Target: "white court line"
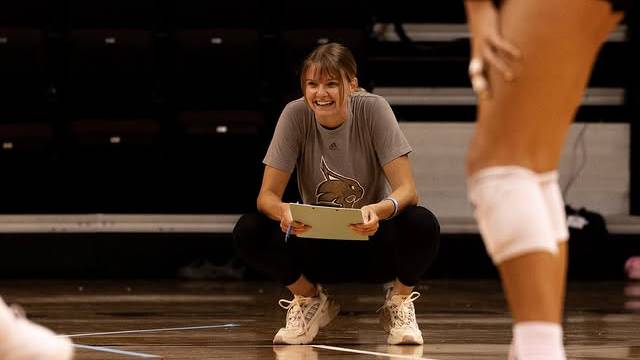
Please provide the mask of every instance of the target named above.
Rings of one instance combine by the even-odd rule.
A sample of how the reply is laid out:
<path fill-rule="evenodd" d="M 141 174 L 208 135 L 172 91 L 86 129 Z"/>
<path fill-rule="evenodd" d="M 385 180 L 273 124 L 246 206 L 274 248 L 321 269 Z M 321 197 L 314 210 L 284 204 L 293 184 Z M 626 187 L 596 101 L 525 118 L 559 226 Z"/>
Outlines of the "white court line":
<path fill-rule="evenodd" d="M 136 294 L 114 295 L 101 295 L 82 294 L 78 295 L 69 295 L 42 297 L 21 297 L 14 300 L 17 303 L 47 304 L 52 303 L 85 303 L 90 301 L 94 302 L 109 303 L 131 302 L 135 303 L 151 301 L 158 302 L 183 303 L 224 302 L 243 302 L 250 303 L 255 302 L 255 296 L 243 295 L 183 295 L 161 294 Z"/>
<path fill-rule="evenodd" d="M 311 345 L 312 347 L 325 349 L 330 350 L 348 352 L 363 354 L 368 355 L 380 356 L 396 358 L 409 359 L 432 360 L 437 360 L 437 359 L 418 357 L 407 355 L 401 355 L 385 353 L 359 350 L 346 348 L 329 346 L 323 345 Z"/>
<path fill-rule="evenodd" d="M 435 325 L 442 324 L 511 324 L 513 319 L 509 318 L 467 318 L 457 319 L 447 318 L 449 319 L 441 318 L 432 318 L 428 319 L 422 318 L 417 320 L 417 324 L 430 324 L 428 325 L 437 324 Z M 379 323 L 379 319 L 375 318 L 362 318 L 357 320 L 357 322 L 367 324 L 375 324 Z"/>
<path fill-rule="evenodd" d="M 158 332 L 165 331 L 188 330 L 204 329 L 217 328 L 222 328 L 237 327 L 241 325 L 237 324 L 230 323 L 232 324 L 216 325 L 200 326 L 188 327 L 166 328 L 149 329 L 139 330 L 115 331 L 111 332 L 89 333 L 66 335 L 60 335 L 60 337 L 66 337 L 70 338 L 92 336 L 104 335 L 125 334 L 137 333 Z"/>
<path fill-rule="evenodd" d="M 147 358 L 161 358 L 161 356 L 142 353 L 126 351 L 108 348 L 104 347 L 84 345 L 74 344 L 74 347 L 84 349 L 99 351 L 113 353 L 123 355 L 133 356 Z"/>

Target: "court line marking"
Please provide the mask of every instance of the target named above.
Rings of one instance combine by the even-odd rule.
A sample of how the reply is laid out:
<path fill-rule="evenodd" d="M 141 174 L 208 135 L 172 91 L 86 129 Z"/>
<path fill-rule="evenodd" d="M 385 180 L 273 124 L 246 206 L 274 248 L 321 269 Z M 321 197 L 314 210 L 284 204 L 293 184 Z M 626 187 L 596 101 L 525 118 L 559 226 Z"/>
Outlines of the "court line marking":
<path fill-rule="evenodd" d="M 443 324 L 512 324 L 512 318 L 467 318 L 455 319 L 447 318 L 449 319 L 441 318 L 421 318 L 416 320 L 418 324 L 430 324 L 428 325 L 436 324 L 434 325 Z M 357 322 L 367 324 L 375 324 L 379 323 L 379 319 L 371 317 L 373 318 L 361 318 L 356 320 Z"/>
<path fill-rule="evenodd" d="M 136 333 L 141 333 L 156 332 L 167 331 L 190 330 L 202 329 L 221 328 L 239 327 L 239 324 L 230 323 L 230 324 L 217 325 L 197 326 L 187 327 L 165 328 L 148 329 L 138 330 L 115 331 L 109 332 L 85 333 L 80 334 L 62 335 L 58 335 L 61 337 L 73 338 L 78 337 L 96 336 L 103 335 L 127 334 Z"/>
<path fill-rule="evenodd" d="M 330 346 L 322 345 L 311 345 L 312 347 L 330 350 L 348 352 L 363 354 L 367 355 L 382 356 L 396 358 L 409 359 L 432 360 L 438 360 L 438 359 L 419 357 L 412 356 L 408 355 L 392 354 L 379 352 L 366 351 L 347 348 Z"/>
<path fill-rule="evenodd" d="M 161 294 L 135 294 L 113 295 L 101 295 L 82 294 L 78 295 L 72 295 L 50 296 L 45 298 L 31 297 L 19 297 L 14 300 L 17 303 L 47 304 L 52 303 L 85 303 L 89 301 L 105 303 L 115 303 L 130 302 L 135 303 L 151 301 L 159 302 L 182 303 L 228 302 L 237 302 L 250 303 L 255 302 L 255 296 L 247 295 L 183 295 Z"/>
<path fill-rule="evenodd" d="M 92 350 L 97 351 L 113 353 L 123 355 L 147 358 L 162 358 L 161 356 L 149 354 L 120 350 L 105 347 L 97 346 L 92 346 L 86 345 L 74 344 L 73 346 L 77 348 Z"/>

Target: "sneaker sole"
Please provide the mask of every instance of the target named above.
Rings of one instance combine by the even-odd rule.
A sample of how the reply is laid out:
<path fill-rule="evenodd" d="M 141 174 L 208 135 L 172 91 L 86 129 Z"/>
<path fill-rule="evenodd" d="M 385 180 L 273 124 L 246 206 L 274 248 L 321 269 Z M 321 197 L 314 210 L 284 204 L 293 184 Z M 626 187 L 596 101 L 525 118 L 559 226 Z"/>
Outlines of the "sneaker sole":
<path fill-rule="evenodd" d="M 297 337 L 293 339 L 286 339 L 282 336 L 276 335 L 273 340 L 273 345 L 305 345 L 311 343 L 317 334 L 319 330 L 319 326 L 311 326 L 309 330 L 305 336 Z"/>
<path fill-rule="evenodd" d="M 389 335 L 387 342 L 390 345 L 423 345 L 423 340 L 421 336 L 417 338 L 413 336 L 409 335 L 405 335 L 400 338 L 399 338 Z"/>

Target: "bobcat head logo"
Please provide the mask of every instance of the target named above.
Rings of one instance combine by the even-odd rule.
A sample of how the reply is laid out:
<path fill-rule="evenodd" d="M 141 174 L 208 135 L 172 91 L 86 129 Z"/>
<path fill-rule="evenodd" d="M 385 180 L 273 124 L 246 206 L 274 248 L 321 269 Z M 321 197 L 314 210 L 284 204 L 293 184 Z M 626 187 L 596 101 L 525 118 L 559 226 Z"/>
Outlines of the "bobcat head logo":
<path fill-rule="evenodd" d="M 321 169 L 324 176 L 325 180 L 319 184 L 316 190 L 317 201 L 318 205 L 345 207 L 353 208 L 357 202 L 364 196 L 364 188 L 355 180 L 341 175 L 329 169 L 323 157 L 321 159 Z"/>

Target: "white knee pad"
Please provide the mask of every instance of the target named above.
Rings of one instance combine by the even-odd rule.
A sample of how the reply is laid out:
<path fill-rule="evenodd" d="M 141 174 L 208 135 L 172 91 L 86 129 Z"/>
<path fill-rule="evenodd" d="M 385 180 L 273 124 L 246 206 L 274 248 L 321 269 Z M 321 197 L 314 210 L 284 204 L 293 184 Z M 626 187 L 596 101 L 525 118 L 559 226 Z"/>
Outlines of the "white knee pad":
<path fill-rule="evenodd" d="M 538 180 L 547 208 L 555 240 L 559 242 L 566 242 L 569 238 L 569 234 L 566 219 L 566 213 L 561 191 L 558 182 L 558 174 L 556 170 L 549 172 L 538 174 Z"/>
<path fill-rule="evenodd" d="M 468 179 L 468 186 L 469 198 L 474 208 L 474 215 L 476 219 L 488 253 L 496 265 L 515 257 L 524 254 L 542 251 L 556 254 L 558 249 L 546 203 L 536 174 L 530 170 L 520 166 L 499 166 L 482 169 Z"/>

